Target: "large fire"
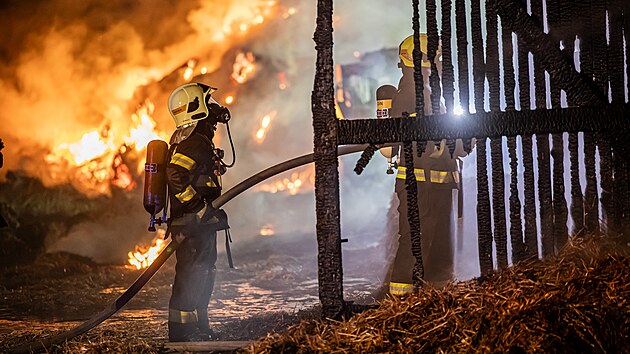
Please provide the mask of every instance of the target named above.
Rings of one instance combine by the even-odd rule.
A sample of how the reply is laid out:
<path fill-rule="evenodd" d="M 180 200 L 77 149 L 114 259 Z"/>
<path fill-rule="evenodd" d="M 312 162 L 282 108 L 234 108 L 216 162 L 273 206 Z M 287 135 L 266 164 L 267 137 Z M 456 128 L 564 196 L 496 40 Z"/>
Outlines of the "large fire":
<path fill-rule="evenodd" d="M 89 196 L 110 194 L 111 185 L 128 190 L 135 188 L 132 172 L 137 175 L 140 171 L 145 161 L 139 160 L 137 166 L 129 167 L 123 160 L 122 155 L 132 148 L 141 153 L 152 139 L 166 139 L 166 134 L 155 130 L 156 124 L 152 117 L 154 106 L 152 102 L 148 100 L 131 115 L 132 125 L 127 132 L 120 134 L 116 138 L 108 124 L 99 129 L 85 133 L 78 141 L 60 144 L 51 151 L 45 158 L 48 163 L 68 167 L 68 171 L 75 171 L 72 180 L 75 186 Z"/>
<path fill-rule="evenodd" d="M 149 89 L 144 97 L 137 95 L 153 83 L 172 78 L 171 73 L 177 73 L 179 83 L 192 81 L 196 75 L 210 74 L 216 70 L 223 53 L 274 15 L 287 19 L 298 11 L 293 7 L 285 8 L 275 0 L 227 1 L 226 2 L 202 1 L 199 8 L 191 11 L 186 19 L 194 30 L 194 34 L 184 38 L 180 42 L 156 51 L 144 46 L 138 38 L 130 38 L 130 47 L 141 50 L 140 58 L 130 49 L 121 55 L 121 62 L 110 58 L 107 49 L 94 54 L 98 60 L 84 61 L 79 46 L 75 47 L 73 39 L 58 46 L 59 39 L 72 38 L 60 31 L 46 40 L 55 44 L 50 47 L 65 53 L 43 53 L 41 61 L 33 61 L 33 65 L 68 69 L 64 77 L 79 77 L 79 83 L 71 82 L 70 86 L 85 86 L 92 89 L 76 90 L 72 92 L 90 92 L 90 99 L 76 94 L 76 101 L 70 100 L 58 110 L 66 115 L 59 129 L 63 134 L 46 134 L 53 137 L 47 144 L 49 151 L 45 157 L 52 184 L 69 182 L 88 197 L 112 195 L 112 189 L 131 191 L 137 188 L 138 178 L 144 171 L 144 150 L 152 139 L 168 140 L 160 115 L 154 120 L 155 104 L 147 98 L 158 99 L 152 95 L 157 91 Z M 236 53 L 232 68 L 231 83 L 222 99 L 226 105 L 235 105 L 238 89 L 255 75 L 257 68 L 256 57 L 253 52 L 243 49 Z M 260 189 L 274 193 L 285 191 L 295 195 L 307 185 L 313 186 L 314 171 L 304 170 Z M 129 253 L 129 264 L 139 268 L 148 267 L 165 245 L 160 231 L 149 247 L 139 247 Z M 260 143 L 265 140 L 277 111 L 273 111 L 263 117 L 252 139 Z M 44 92 L 49 87 L 35 86 L 36 94 L 47 95 L 45 103 L 51 102 L 55 108 L 64 89 L 55 87 Z M 277 76 L 279 88 L 283 90 L 290 86 L 286 72 L 279 72 Z M 122 45 L 111 49 L 119 53 L 125 45 L 117 40 L 119 33 L 112 30 L 112 41 L 103 43 Z M 39 76 L 35 83 L 54 82 L 61 85 L 63 80 L 51 74 L 51 78 Z M 102 68 L 91 68 L 94 63 L 101 64 Z M 105 68 L 106 75 L 95 74 Z M 68 65 L 59 57 L 77 65 Z M 76 56 L 64 55 L 75 50 Z M 208 55 L 207 48 L 212 48 L 212 55 Z M 195 51 L 196 45 L 203 49 Z M 84 73 L 95 73 L 93 77 Z M 67 106 L 72 108 L 63 110 Z"/>

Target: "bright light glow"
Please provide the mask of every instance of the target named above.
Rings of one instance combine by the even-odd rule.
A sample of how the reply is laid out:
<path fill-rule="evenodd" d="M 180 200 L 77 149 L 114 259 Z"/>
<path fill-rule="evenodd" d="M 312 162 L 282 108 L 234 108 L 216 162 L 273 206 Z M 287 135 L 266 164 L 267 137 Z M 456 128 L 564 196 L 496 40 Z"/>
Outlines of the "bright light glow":
<path fill-rule="evenodd" d="M 266 224 L 260 229 L 259 234 L 262 236 L 272 236 L 275 234 L 274 227 L 272 224 Z"/>
<path fill-rule="evenodd" d="M 264 22 L 264 18 L 263 16 L 259 14 L 260 15 L 258 15 L 254 18 L 252 22 L 255 24 L 262 24 Z"/>
<path fill-rule="evenodd" d="M 84 134 L 79 142 L 71 143 L 65 143 L 58 146 L 56 150 L 59 151 L 68 151 L 70 156 L 73 160 L 75 164 L 80 165 L 88 161 L 92 160 L 105 154 L 109 151 L 115 149 L 111 139 L 106 136 L 101 135 L 98 130 L 95 130 Z"/>
<path fill-rule="evenodd" d="M 454 107 L 453 113 L 456 115 L 463 115 L 464 112 L 461 106 L 459 105 L 458 105 Z"/>
<path fill-rule="evenodd" d="M 225 98 L 225 103 L 228 105 L 232 104 L 234 101 L 234 97 L 230 95 Z"/>
<path fill-rule="evenodd" d="M 262 121 L 261 123 L 261 127 L 263 128 L 267 128 L 269 126 L 270 122 L 271 119 L 269 115 L 265 115 L 267 116 L 264 116 Z"/>
<path fill-rule="evenodd" d="M 260 126 L 255 135 L 258 142 L 258 143 L 262 143 L 263 142 L 268 130 L 269 130 L 271 121 L 275 116 L 277 112 L 273 111 L 268 114 L 264 116 L 261 120 Z"/>
<path fill-rule="evenodd" d="M 184 79 L 187 81 L 191 80 L 193 73 L 193 69 L 189 67 L 185 69 L 184 75 Z"/>
<path fill-rule="evenodd" d="M 255 190 L 267 192 L 274 194 L 280 192 L 285 192 L 291 195 L 295 195 L 301 192 L 306 192 L 312 190 L 314 187 L 314 182 L 315 176 L 314 167 L 310 166 L 304 168 L 298 172 L 293 172 L 290 177 L 283 177 L 271 182 L 259 185 Z"/>

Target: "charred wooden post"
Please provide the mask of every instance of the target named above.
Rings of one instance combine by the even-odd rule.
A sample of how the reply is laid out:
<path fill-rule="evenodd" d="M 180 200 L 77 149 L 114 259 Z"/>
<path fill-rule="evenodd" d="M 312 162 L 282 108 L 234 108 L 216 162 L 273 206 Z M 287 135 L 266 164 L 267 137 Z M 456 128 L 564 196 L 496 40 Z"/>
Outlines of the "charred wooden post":
<path fill-rule="evenodd" d="M 403 152 L 406 165 L 405 186 L 407 197 L 406 201 L 407 205 L 408 221 L 410 228 L 412 249 L 412 253 L 415 259 L 412 275 L 413 284 L 415 288 L 421 287 L 424 276 L 424 269 L 422 257 L 421 229 L 417 195 L 417 184 L 415 176 L 415 172 L 413 148 L 413 143 L 411 139 L 407 139 L 403 141 Z M 422 56 L 420 42 L 419 9 L 419 0 L 412 0 L 413 14 L 413 21 L 412 25 L 414 33 L 414 48 L 412 53 L 414 64 L 414 78 L 416 97 L 416 116 L 424 116 L 423 81 L 423 76 L 421 70 L 421 60 Z M 424 144 L 417 144 L 418 154 L 421 154 L 424 149 Z"/>
<path fill-rule="evenodd" d="M 586 173 L 586 186 L 584 195 L 585 231 L 591 234 L 598 234 L 600 230 L 599 225 L 599 206 L 597 192 L 597 181 L 595 161 L 596 143 L 594 134 L 590 133 L 585 133 L 583 138 L 584 142 L 584 162 Z M 593 67 L 592 36 L 590 26 L 588 28 L 582 29 L 578 34 L 580 41 L 579 59 L 580 61 L 580 73 L 587 77 L 592 78 L 594 74 Z M 579 21 L 585 21 L 590 24 L 590 1 L 581 1 L 576 5 L 581 7 L 582 12 L 578 14 Z"/>
<path fill-rule="evenodd" d="M 630 158 L 628 154 L 630 150 L 628 141 L 621 142 L 622 137 L 620 136 L 616 142 L 621 156 L 618 156 L 619 159 L 623 159 L 623 166 L 619 174 L 621 179 L 619 181 L 621 189 L 620 200 L 621 198 L 621 214 L 620 221 L 624 228 L 623 232 L 626 240 L 630 240 Z M 630 42 L 630 2 L 619 0 L 622 5 L 623 3 L 623 15 L 624 39 L 626 44 L 625 49 L 625 57 L 630 59 L 630 46 L 626 45 Z M 626 77 L 630 77 L 630 65 L 626 65 Z M 629 79 L 624 89 L 630 90 L 630 80 Z"/>
<path fill-rule="evenodd" d="M 550 157 L 549 134 L 538 134 L 536 138 L 538 165 L 538 197 L 540 206 L 539 211 L 542 251 L 542 256 L 546 257 L 554 255 L 553 223 L 553 212 L 548 212 L 543 206 L 552 206 L 551 174 Z M 546 97 L 545 68 L 539 53 L 534 53 L 534 68 L 535 106 L 537 110 L 543 110 L 547 108 L 546 101 Z M 543 0 L 531 0 L 531 6 L 532 16 L 536 22 L 536 29 L 542 32 L 543 28 Z"/>
<path fill-rule="evenodd" d="M 487 166 L 486 147 L 486 137 L 482 136 L 477 142 L 477 212 L 477 217 L 479 260 L 481 274 L 487 274 L 493 271 L 492 246 L 491 209 L 489 196 Z M 484 91 L 485 72 L 484 51 L 481 22 L 481 6 L 479 0 L 473 0 L 471 4 L 471 11 L 473 62 L 473 70 L 475 109 L 477 113 L 484 112 Z"/>
<path fill-rule="evenodd" d="M 461 108 L 464 114 L 468 114 L 470 102 L 469 87 L 468 54 L 467 23 L 465 0 L 456 0 L 455 5 L 456 23 L 457 43 L 459 96 Z M 469 154 L 472 149 L 472 139 L 463 139 L 464 150 Z"/>
<path fill-rule="evenodd" d="M 452 0 L 441 0 L 442 20 L 441 24 L 442 26 L 441 38 L 442 48 L 442 68 L 441 81 L 443 89 L 443 95 L 445 102 L 446 113 L 453 113 L 454 109 L 454 69 L 452 61 L 452 50 L 451 46 L 452 32 L 451 26 L 452 12 Z M 460 201 L 458 204 L 458 213 L 461 217 L 463 210 L 463 198 L 463 192 L 460 185 L 460 189 L 458 193 L 458 197 Z M 447 143 L 452 157 L 456 146 L 456 141 L 450 138 Z"/>
<path fill-rule="evenodd" d="M 612 104 L 625 104 L 624 76 L 624 37 L 623 11 L 624 1 L 617 0 L 610 3 L 608 12 L 610 20 L 609 32 L 610 43 L 607 56 L 608 60 L 609 76 L 611 91 Z M 622 228 L 625 223 L 623 220 L 624 211 L 624 199 L 628 198 L 627 191 L 628 183 L 626 173 L 627 166 L 621 150 L 618 146 L 619 137 L 613 137 L 612 143 L 613 151 L 613 191 L 614 195 L 613 200 L 613 221 L 611 225 L 615 232 L 623 232 Z"/>
<path fill-rule="evenodd" d="M 494 240 L 497 258 L 497 264 L 500 270 L 508 267 L 507 242 L 507 232 L 505 208 L 504 174 L 503 161 L 502 137 L 491 139 L 490 145 L 491 149 L 492 183 L 492 207 Z M 493 112 L 500 112 L 500 78 L 498 38 L 498 18 L 497 13 L 491 2 L 491 0 L 486 1 L 486 28 L 487 32 L 486 55 L 486 75 L 489 85 L 489 92 L 490 110 Z"/>
<path fill-rule="evenodd" d="M 441 36 L 442 44 L 442 78 L 443 94 L 445 101 L 446 113 L 452 113 L 454 108 L 454 69 L 452 61 L 452 51 L 451 44 L 452 32 L 451 28 L 452 8 L 452 0 L 441 0 L 442 18 L 442 32 Z"/>
<path fill-rule="evenodd" d="M 518 183 L 518 162 L 516 137 L 507 137 L 507 143 L 510 165 L 510 191 L 509 202 L 510 238 L 512 251 L 512 255 L 511 259 L 513 264 L 524 259 L 524 250 L 522 224 L 521 217 L 521 201 L 519 196 Z M 516 82 L 514 66 L 513 67 L 514 50 L 512 40 L 512 33 L 502 22 L 501 27 L 502 31 L 501 34 L 503 51 L 502 55 L 505 93 L 506 111 L 515 111 L 515 98 Z"/>
<path fill-rule="evenodd" d="M 590 29 L 593 60 L 593 66 L 594 82 L 598 90 L 602 93 L 605 98 L 605 103 L 608 103 L 609 92 L 609 75 L 607 59 L 608 54 L 606 33 L 608 25 L 607 20 L 606 1 L 591 1 L 591 6 L 590 15 L 592 24 Z M 609 138 L 605 135 L 598 132 L 595 136 L 597 146 L 597 150 L 600 160 L 599 168 L 600 184 L 601 189 L 599 202 L 601 206 L 600 226 L 603 232 L 608 233 L 612 231 L 608 224 L 612 224 L 613 214 L 612 205 L 613 201 L 612 180 L 612 149 Z"/>
<path fill-rule="evenodd" d="M 553 159 L 553 191 L 552 195 L 553 213 L 554 246 L 556 251 L 560 250 L 566 243 L 568 239 L 567 218 L 568 216 L 567 205 L 565 197 L 564 174 L 564 142 L 562 134 L 552 134 L 552 140 L 551 155 Z M 561 43 L 561 39 L 557 34 L 562 21 L 565 17 L 561 11 L 560 7 L 562 0 L 547 1 L 547 21 L 554 44 L 560 47 Z M 561 87 L 558 82 L 551 80 L 549 81 L 550 90 L 551 106 L 556 108 L 561 107 Z M 571 65 L 574 58 L 567 56 L 569 55 L 562 49 L 562 58 Z M 560 33 L 570 32 L 566 27 L 562 27 L 565 31 Z"/>
<path fill-rule="evenodd" d="M 312 105 L 314 136 L 315 182 L 316 212 L 316 229 L 318 245 L 318 266 L 319 296 L 322 306 L 322 317 L 327 318 L 338 318 L 343 311 L 344 306 L 343 293 L 343 277 L 341 251 L 339 196 L 339 181 L 337 151 L 337 120 L 335 115 L 333 69 L 333 30 L 332 26 L 333 0 L 318 0 L 317 11 L 317 25 L 314 37 L 317 53 L 316 69 L 312 99 Z"/>
<path fill-rule="evenodd" d="M 536 207 L 534 179 L 533 154 L 533 142 L 531 134 L 521 134 L 524 172 L 523 181 L 524 179 L 524 225 L 523 258 L 538 258 L 538 247 L 536 217 Z M 517 56 L 518 61 L 519 103 L 520 111 L 530 110 L 531 105 L 530 83 L 529 70 L 529 53 L 522 35 L 517 34 L 518 51 Z M 505 17 L 501 16 L 502 22 L 506 28 L 509 26 Z"/>
<path fill-rule="evenodd" d="M 437 8 L 435 0 L 425 0 L 426 8 L 427 42 L 427 58 L 431 66 L 431 74 L 429 78 L 431 90 L 431 102 L 432 114 L 440 114 L 441 98 L 442 94 L 441 89 L 440 78 L 438 74 L 437 66 L 435 60 L 436 53 L 438 49 L 439 38 L 436 15 L 437 17 Z M 418 66 L 421 62 L 419 59 L 414 65 Z"/>

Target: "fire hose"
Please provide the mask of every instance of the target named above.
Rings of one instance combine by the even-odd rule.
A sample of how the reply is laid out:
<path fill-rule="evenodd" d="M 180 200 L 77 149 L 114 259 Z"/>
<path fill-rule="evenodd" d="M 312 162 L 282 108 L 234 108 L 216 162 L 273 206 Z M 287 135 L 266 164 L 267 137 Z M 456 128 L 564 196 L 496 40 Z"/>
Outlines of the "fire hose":
<path fill-rule="evenodd" d="M 129 288 L 106 308 L 89 319 L 69 330 L 60 334 L 41 339 L 37 341 L 12 348 L 10 353 L 28 353 L 43 350 L 50 346 L 62 343 L 86 332 L 103 322 L 121 309 L 133 298 L 161 267 L 175 251 L 184 239 L 171 237 L 171 241 L 153 262 L 136 280 Z M 285 171 L 314 162 L 314 154 L 312 153 L 294 158 L 270 167 L 250 177 L 231 188 L 212 202 L 212 206 L 217 209 L 221 207 L 238 195 L 259 183 Z M 340 146 L 337 152 L 338 156 L 350 154 L 365 150 L 369 145 Z"/>

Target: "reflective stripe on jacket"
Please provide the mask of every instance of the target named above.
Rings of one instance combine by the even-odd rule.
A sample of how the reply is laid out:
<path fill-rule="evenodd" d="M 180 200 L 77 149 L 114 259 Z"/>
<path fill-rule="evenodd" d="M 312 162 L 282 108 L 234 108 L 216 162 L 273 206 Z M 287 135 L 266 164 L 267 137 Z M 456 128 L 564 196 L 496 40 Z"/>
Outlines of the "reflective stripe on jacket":
<path fill-rule="evenodd" d="M 446 171 L 430 170 L 430 177 L 429 182 L 434 183 L 459 183 L 459 171 Z M 426 182 L 427 180 L 425 176 L 425 170 L 416 168 L 414 170 L 416 181 L 421 182 Z M 406 179 L 406 167 L 400 166 L 397 173 L 396 178 L 399 179 Z"/>
<path fill-rule="evenodd" d="M 167 169 L 167 175 L 171 207 L 171 215 L 176 218 L 180 217 L 187 213 L 195 213 L 202 209 L 205 203 L 209 203 L 221 194 L 221 179 L 215 174 L 216 164 L 216 158 L 212 141 L 198 133 L 193 134 L 173 147 Z"/>

